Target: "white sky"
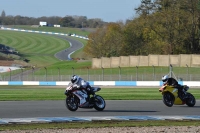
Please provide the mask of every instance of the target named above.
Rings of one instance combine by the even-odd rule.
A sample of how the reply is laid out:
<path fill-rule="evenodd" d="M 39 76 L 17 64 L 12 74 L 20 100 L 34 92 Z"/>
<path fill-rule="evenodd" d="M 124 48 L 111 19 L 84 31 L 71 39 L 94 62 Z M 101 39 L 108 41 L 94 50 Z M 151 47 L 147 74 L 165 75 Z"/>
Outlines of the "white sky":
<path fill-rule="evenodd" d="M 11 15 L 15 16 L 18 15 L 30 17 L 54 16 L 58 16 L 63 17 L 67 15 L 74 16 L 72 15 L 82 16 L 86 16 L 88 19 L 93 18 L 99 18 L 106 22 L 115 22 L 119 20 L 123 20 L 124 21 L 127 19 L 131 19 L 136 16 L 134 8 L 138 7 L 140 5 L 141 1 L 142 0 L 0 0 L 0 13 L 4 10 L 6 14 L 7 15 Z"/>

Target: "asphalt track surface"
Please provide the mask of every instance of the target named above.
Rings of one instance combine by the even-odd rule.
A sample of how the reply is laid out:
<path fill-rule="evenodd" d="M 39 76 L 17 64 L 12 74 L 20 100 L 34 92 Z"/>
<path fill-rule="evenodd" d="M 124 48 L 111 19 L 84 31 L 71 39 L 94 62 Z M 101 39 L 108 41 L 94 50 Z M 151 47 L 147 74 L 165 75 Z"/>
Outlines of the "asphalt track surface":
<path fill-rule="evenodd" d="M 55 35 L 56 37 L 61 38 L 69 42 L 70 43 L 70 47 L 59 52 L 55 54 L 55 57 L 61 60 L 69 60 L 71 59 L 70 55 L 74 52 L 80 49 L 84 46 L 81 42 L 78 41 L 73 39 L 73 37 L 62 36 L 56 35 Z"/>
<path fill-rule="evenodd" d="M 189 107 L 186 105 L 175 105 L 172 107 L 168 107 L 163 104 L 162 100 L 106 100 L 106 108 L 102 111 L 97 111 L 94 109 L 83 109 L 79 108 L 77 111 L 73 112 L 69 111 L 65 106 L 65 100 L 63 99 L 64 100 L 54 101 L 0 101 L 0 118 L 24 118 L 45 117 L 92 117 L 119 116 L 143 116 L 147 115 L 156 116 L 181 116 L 196 115 L 200 115 L 200 100 L 196 100 L 196 105 L 193 107 Z"/>
<path fill-rule="evenodd" d="M 186 105 L 175 105 L 172 107 L 168 107 L 163 104 L 162 100 L 106 100 L 106 107 L 104 111 L 97 111 L 94 109 L 81 109 L 79 108 L 76 112 L 72 112 L 68 110 L 65 106 L 65 99 L 61 100 L 63 101 L 0 101 L 0 118 L 19 118 L 42 117 L 94 117 L 117 116 L 143 116 L 147 115 L 156 116 L 177 116 L 200 115 L 200 100 L 196 100 L 196 105 L 193 107 L 189 107 Z M 82 48 L 83 44 L 79 41 L 75 40 L 71 37 L 58 36 L 56 37 L 62 38 L 66 40 L 71 44 L 70 48 L 66 49 L 63 50 L 55 54 L 55 57 L 60 59 L 61 60 L 69 60 L 70 56 L 73 52 Z"/>

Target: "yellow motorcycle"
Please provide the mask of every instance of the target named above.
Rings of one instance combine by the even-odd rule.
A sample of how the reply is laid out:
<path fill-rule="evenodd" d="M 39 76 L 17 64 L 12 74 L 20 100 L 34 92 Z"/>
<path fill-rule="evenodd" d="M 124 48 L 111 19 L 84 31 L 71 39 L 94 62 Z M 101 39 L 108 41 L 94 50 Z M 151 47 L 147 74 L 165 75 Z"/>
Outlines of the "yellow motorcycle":
<path fill-rule="evenodd" d="M 173 86 L 165 85 L 163 85 L 159 90 L 163 96 L 163 102 L 166 106 L 171 107 L 174 105 L 182 105 L 186 104 L 187 106 L 192 107 L 196 104 L 196 100 L 194 96 L 191 93 L 187 92 L 189 88 L 187 85 L 182 85 L 184 86 L 179 85 L 182 87 L 183 91 L 179 92 L 178 89 Z"/>

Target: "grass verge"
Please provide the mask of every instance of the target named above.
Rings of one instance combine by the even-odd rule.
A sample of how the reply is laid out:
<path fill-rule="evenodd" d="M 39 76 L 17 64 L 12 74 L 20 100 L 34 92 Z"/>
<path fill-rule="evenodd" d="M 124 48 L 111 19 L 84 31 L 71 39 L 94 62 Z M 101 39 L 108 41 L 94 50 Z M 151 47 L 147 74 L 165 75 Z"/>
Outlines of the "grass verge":
<path fill-rule="evenodd" d="M 20 124 L 4 125 L 0 125 L 0 131 L 13 130 L 36 130 L 41 129 L 39 130 L 46 129 L 73 129 L 84 128 L 82 129 L 91 128 L 97 128 L 116 127 L 143 127 L 162 126 L 200 126 L 200 122 L 195 120 L 161 120 L 137 121 L 131 120 L 129 121 L 99 121 L 81 122 L 72 122 L 54 123 L 45 123 L 27 124 Z"/>
<path fill-rule="evenodd" d="M 65 86 L 0 86 L 0 101 L 17 101 L 36 100 L 61 100 L 65 99 L 64 90 L 65 92 Z M 106 100 L 160 100 L 162 99 L 162 95 L 158 92 L 158 88 L 136 88 L 132 87 L 134 88 L 102 88 L 101 91 L 97 92 L 96 94 L 100 95 Z M 200 99 L 200 89 L 192 89 L 192 88 L 188 91 L 191 93 L 195 96 L 196 99 Z"/>

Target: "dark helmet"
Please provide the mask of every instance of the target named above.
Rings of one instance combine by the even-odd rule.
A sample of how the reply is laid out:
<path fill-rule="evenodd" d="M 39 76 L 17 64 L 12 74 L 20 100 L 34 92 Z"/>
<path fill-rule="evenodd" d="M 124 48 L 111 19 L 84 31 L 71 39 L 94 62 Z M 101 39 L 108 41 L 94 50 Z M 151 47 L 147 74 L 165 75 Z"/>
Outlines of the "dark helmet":
<path fill-rule="evenodd" d="M 73 83 L 77 83 L 79 78 L 77 75 L 73 75 L 71 78 L 71 82 Z"/>

